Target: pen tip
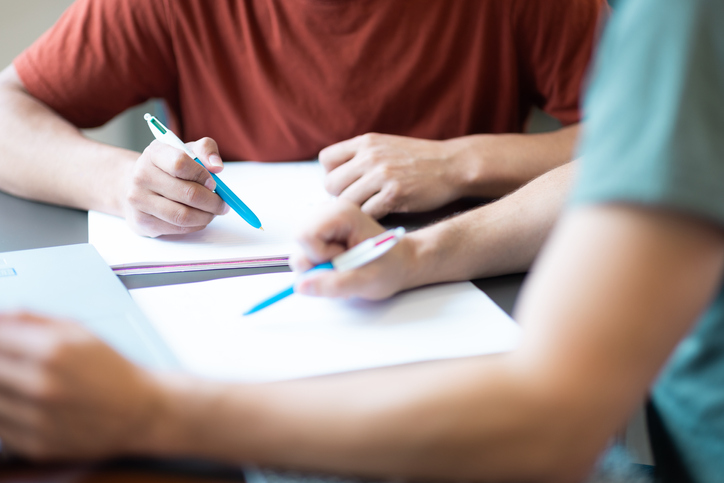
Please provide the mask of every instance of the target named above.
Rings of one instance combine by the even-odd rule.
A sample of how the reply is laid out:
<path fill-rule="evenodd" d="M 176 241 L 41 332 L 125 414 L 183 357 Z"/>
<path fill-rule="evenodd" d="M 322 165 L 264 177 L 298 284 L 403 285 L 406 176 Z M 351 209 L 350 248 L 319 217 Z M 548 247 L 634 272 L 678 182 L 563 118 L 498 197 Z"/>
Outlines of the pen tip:
<path fill-rule="evenodd" d="M 148 113 L 147 112 L 144 116 L 144 118 L 147 122 L 148 121 L 150 120 L 152 116 Z"/>
<path fill-rule="evenodd" d="M 263 226 L 261 226 L 258 228 L 262 231 L 264 231 L 264 230 Z"/>

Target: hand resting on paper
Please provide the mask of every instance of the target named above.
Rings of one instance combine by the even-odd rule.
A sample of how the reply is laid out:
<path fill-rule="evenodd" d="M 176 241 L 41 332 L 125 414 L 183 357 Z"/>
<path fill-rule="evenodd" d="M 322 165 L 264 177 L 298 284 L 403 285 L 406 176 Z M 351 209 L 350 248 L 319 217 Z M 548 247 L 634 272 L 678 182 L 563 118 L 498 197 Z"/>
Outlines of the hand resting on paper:
<path fill-rule="evenodd" d="M 347 298 L 354 297 L 375 300 L 387 298 L 402 290 L 416 286 L 413 270 L 416 262 L 414 245 L 409 236 L 405 236 L 388 252 L 378 259 L 361 267 L 347 271 L 316 271 L 300 278 L 295 287 L 296 292 L 308 295 Z M 300 248 L 290 256 L 290 265 L 294 271 L 304 272 L 314 266 L 327 261 L 365 240 L 386 231 L 383 227 L 353 204 L 347 201 L 339 199 L 326 205 L 307 222 L 306 227 L 297 238 Z"/>
<path fill-rule="evenodd" d="M 72 322 L 18 312 L 0 314 L 0 438 L 9 451 L 37 460 L 92 459 L 133 452 L 133 445 L 143 440 L 145 433 L 151 430 L 159 404 L 158 390 L 154 376 L 128 361 L 81 326 Z"/>
<path fill-rule="evenodd" d="M 153 141 L 137 160 L 130 175 L 123 201 L 124 216 L 132 229 L 140 235 L 154 237 L 170 234 L 183 234 L 198 231 L 206 227 L 215 216 L 227 213 L 229 208 L 213 190 L 216 184 L 209 173 L 183 152 L 158 141 Z M 218 174 L 223 168 L 223 164 L 219 155 L 216 143 L 213 139 L 204 138 L 189 145 L 208 170 Z"/>
<path fill-rule="evenodd" d="M 320 152 L 319 161 L 326 170 L 325 187 L 329 193 L 362 207 L 362 211 L 375 218 L 381 218 L 389 213 L 402 212 L 422 212 L 435 209 L 466 195 L 466 184 L 473 171 L 468 164 L 470 160 L 460 155 L 463 143 L 454 140 L 446 141 L 435 141 L 373 133 L 369 133 L 327 147 Z"/>

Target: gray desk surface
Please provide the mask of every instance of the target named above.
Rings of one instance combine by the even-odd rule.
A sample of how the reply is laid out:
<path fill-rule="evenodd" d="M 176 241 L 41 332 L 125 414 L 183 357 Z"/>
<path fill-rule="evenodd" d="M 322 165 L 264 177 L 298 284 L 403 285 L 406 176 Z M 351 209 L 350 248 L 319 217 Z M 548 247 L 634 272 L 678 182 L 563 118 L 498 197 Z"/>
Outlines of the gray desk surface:
<path fill-rule="evenodd" d="M 134 481 L 159 482 L 196 482 L 243 481 L 243 477 L 238 469 L 185 460 L 168 462 L 139 460 L 122 460 L 96 465 L 49 466 L 21 463 L 12 465 L 0 471 L 0 483 L 7 481 L 79 482 L 88 483 L 96 481 L 124 481 L 130 475 Z M 0 192 L 0 252 L 82 243 L 88 242 L 86 212 L 23 200 Z M 132 288 L 207 280 L 214 278 L 248 275 L 270 270 L 233 269 L 227 270 L 179 274 L 139 275 L 120 278 L 127 287 Z M 510 315 L 523 279 L 524 275 L 512 275 L 473 281 L 502 308 Z M 419 225 L 431 221 L 421 217 L 397 216 L 387 220 L 387 224 Z M 445 213 L 433 213 L 429 218 L 436 218 Z M 464 207 L 453 207 L 453 212 Z"/>

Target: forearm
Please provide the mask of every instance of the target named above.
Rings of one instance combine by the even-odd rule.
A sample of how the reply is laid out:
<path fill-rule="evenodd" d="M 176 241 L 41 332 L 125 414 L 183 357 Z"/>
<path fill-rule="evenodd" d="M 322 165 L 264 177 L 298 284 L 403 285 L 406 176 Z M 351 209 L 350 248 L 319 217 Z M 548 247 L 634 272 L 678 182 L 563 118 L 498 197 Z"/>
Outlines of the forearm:
<path fill-rule="evenodd" d="M 159 432 L 150 441 L 153 448 L 142 448 L 164 456 L 185 454 L 231 462 L 373 477 L 449 479 L 489 479 L 542 477 L 555 469 L 574 469 L 573 455 L 557 435 L 564 428 L 554 423 L 550 408 L 528 390 L 523 377 L 504 356 L 440 362 L 301 381 L 263 385 L 229 386 L 179 383 L 169 393 L 167 411 L 158 421 Z"/>
<path fill-rule="evenodd" d="M 445 141 L 455 165 L 459 167 L 456 171 L 459 177 L 458 183 L 461 187 L 465 196 L 486 197 L 494 198 L 505 195 L 552 169 L 564 164 L 572 159 L 579 128 L 577 124 L 550 133 L 532 134 L 520 134 L 472 135 Z"/>
<path fill-rule="evenodd" d="M 525 271 L 534 260 L 562 210 L 575 174 L 576 163 L 568 163 L 547 173 L 500 200 L 410 234 L 412 261 L 406 288 L 432 283 L 465 280 Z"/>
<path fill-rule="evenodd" d="M 0 189 L 17 196 L 83 209 L 94 209 L 122 216 L 120 198 L 132 167 L 139 154 L 134 152 L 98 143 L 85 138 L 80 131 L 25 91 L 11 66 L 0 74 L 0 104 L 3 108 L 0 112 L 0 150 L 4 153 L 0 160 Z"/>

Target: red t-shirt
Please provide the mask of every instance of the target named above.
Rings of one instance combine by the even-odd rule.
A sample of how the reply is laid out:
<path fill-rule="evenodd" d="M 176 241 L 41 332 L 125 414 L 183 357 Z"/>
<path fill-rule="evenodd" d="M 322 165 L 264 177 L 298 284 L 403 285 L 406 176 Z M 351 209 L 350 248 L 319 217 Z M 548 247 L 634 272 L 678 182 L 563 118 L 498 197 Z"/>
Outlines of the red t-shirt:
<path fill-rule="evenodd" d="M 210 135 L 218 142 L 223 159 L 294 160 L 315 158 L 322 147 L 367 132 L 380 132 L 432 139 L 443 139 L 478 133 L 520 132 L 532 106 L 537 105 L 567 125 L 579 121 L 579 94 L 592 49 L 599 14 L 605 7 L 604 0 L 80 0 L 70 7 L 57 24 L 13 62 L 28 91 L 74 124 L 82 128 L 100 126 L 122 111 L 153 97 L 166 100 L 175 130 L 186 142 Z"/>

